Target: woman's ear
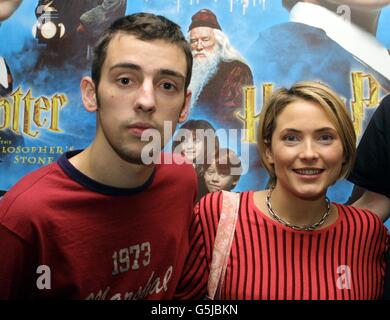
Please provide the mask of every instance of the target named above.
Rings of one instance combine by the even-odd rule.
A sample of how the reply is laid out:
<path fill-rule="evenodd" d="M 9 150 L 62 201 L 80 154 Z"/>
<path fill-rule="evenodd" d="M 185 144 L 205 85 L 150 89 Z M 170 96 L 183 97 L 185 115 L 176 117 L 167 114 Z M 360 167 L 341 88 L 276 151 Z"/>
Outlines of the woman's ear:
<path fill-rule="evenodd" d="M 265 142 L 265 158 L 267 162 L 271 165 L 275 164 L 274 163 L 273 154 L 271 149 L 271 145 L 268 141 L 266 144 Z"/>
<path fill-rule="evenodd" d="M 81 92 L 82 96 L 82 100 L 85 108 L 88 112 L 94 112 L 96 111 L 98 107 L 96 95 L 97 95 L 97 91 L 95 85 L 93 81 L 90 76 L 86 76 L 82 78 L 80 85 Z"/>

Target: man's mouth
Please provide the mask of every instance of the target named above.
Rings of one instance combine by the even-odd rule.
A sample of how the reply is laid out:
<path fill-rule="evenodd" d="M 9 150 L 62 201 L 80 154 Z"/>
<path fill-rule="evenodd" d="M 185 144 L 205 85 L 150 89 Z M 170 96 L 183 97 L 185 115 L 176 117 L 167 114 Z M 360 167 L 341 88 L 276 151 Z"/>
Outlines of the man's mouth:
<path fill-rule="evenodd" d="M 141 122 L 137 122 L 126 127 L 129 129 L 129 130 L 133 135 L 141 137 L 143 132 L 146 130 L 155 128 L 150 124 Z"/>
<path fill-rule="evenodd" d="M 196 58 L 203 58 L 207 56 L 203 53 L 197 53 L 193 56 Z"/>

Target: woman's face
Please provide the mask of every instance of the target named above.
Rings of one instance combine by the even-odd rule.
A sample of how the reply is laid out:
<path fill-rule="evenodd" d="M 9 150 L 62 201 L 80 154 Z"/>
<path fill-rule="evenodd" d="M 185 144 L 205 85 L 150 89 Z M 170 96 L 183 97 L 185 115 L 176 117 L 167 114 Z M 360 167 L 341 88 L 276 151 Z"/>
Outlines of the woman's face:
<path fill-rule="evenodd" d="M 202 138 L 196 137 L 196 135 L 192 133 L 191 133 L 187 135 L 186 134 L 184 142 L 183 141 L 181 145 L 182 149 L 182 153 L 186 158 L 194 163 L 195 163 L 197 159 L 202 159 L 203 156 L 204 158 L 204 143 Z"/>
<path fill-rule="evenodd" d="M 334 183 L 338 178 L 341 172 L 343 160 L 343 146 L 339 135 L 334 125 L 326 113 L 321 106 L 316 103 L 300 100 L 286 106 L 276 119 L 276 126 L 272 135 L 271 146 L 266 149 L 266 158 L 269 164 L 273 166 L 277 180 L 275 188 L 281 188 L 286 192 L 302 199 L 317 199 L 324 196 L 328 187 Z"/>

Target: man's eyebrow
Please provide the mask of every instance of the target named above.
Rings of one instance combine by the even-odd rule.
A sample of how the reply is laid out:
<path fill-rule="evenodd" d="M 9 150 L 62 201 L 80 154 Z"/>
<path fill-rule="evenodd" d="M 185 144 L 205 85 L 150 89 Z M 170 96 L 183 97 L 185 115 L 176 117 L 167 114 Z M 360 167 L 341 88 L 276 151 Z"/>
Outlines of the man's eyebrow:
<path fill-rule="evenodd" d="M 181 73 L 170 69 L 160 69 L 158 72 L 159 75 L 165 75 L 177 77 L 184 81 L 185 80 L 185 76 Z"/>
<path fill-rule="evenodd" d="M 139 65 L 131 63 L 119 63 L 110 67 L 110 71 L 114 70 L 112 69 L 123 68 L 132 69 L 140 72 L 141 68 Z"/>
<path fill-rule="evenodd" d="M 110 67 L 110 71 L 112 71 L 114 69 L 120 68 L 131 69 L 136 71 L 140 71 L 142 70 L 141 66 L 138 65 L 133 63 L 119 63 Z M 173 76 L 182 79 L 183 81 L 185 80 L 185 76 L 181 73 L 170 69 L 159 69 L 157 73 L 159 75 L 164 75 Z"/>

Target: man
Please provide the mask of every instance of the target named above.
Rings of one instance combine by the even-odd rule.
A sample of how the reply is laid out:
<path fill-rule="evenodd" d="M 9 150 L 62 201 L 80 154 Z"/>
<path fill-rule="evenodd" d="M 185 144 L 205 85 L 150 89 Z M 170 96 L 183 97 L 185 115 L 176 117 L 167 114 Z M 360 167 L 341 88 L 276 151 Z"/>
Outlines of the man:
<path fill-rule="evenodd" d="M 185 120 L 192 93 L 187 89 L 191 78 L 192 58 L 189 46 L 177 25 L 161 16 L 139 13 L 119 19 L 101 36 L 94 50 L 92 77 L 84 77 L 81 82 L 82 99 L 86 110 L 97 114 L 97 130 L 92 144 L 84 150 L 66 153 L 57 162 L 31 173 L 15 185 L 0 202 L 0 299 L 19 298 L 116 299 L 168 299 L 173 296 L 188 249 L 188 228 L 192 215 L 193 202 L 196 196 L 196 176 L 191 164 L 144 165 L 141 155 L 146 142 L 141 139 L 143 134 L 156 129 L 166 142 L 170 137 L 163 135 Z"/>
<path fill-rule="evenodd" d="M 357 200 L 353 205 L 362 208 L 367 208 L 378 214 L 384 222 L 390 215 L 390 183 L 389 185 L 390 174 L 390 95 L 386 95 L 372 117 L 359 144 L 357 152 L 357 156 L 354 168 L 348 179 L 356 185 L 351 201 Z"/>
<path fill-rule="evenodd" d="M 213 12 L 207 9 L 202 9 L 192 16 L 192 21 L 189 27 L 189 39 L 194 59 L 193 74 L 190 88 L 193 93 L 193 99 L 192 104 L 194 108 L 192 112 L 214 122 L 217 127 L 228 128 L 236 128 L 241 129 L 242 125 L 240 121 L 235 117 L 235 113 L 243 108 L 243 87 L 248 86 L 253 84 L 252 72 L 239 52 L 231 45 L 227 36 L 223 33 L 217 18 Z"/>

